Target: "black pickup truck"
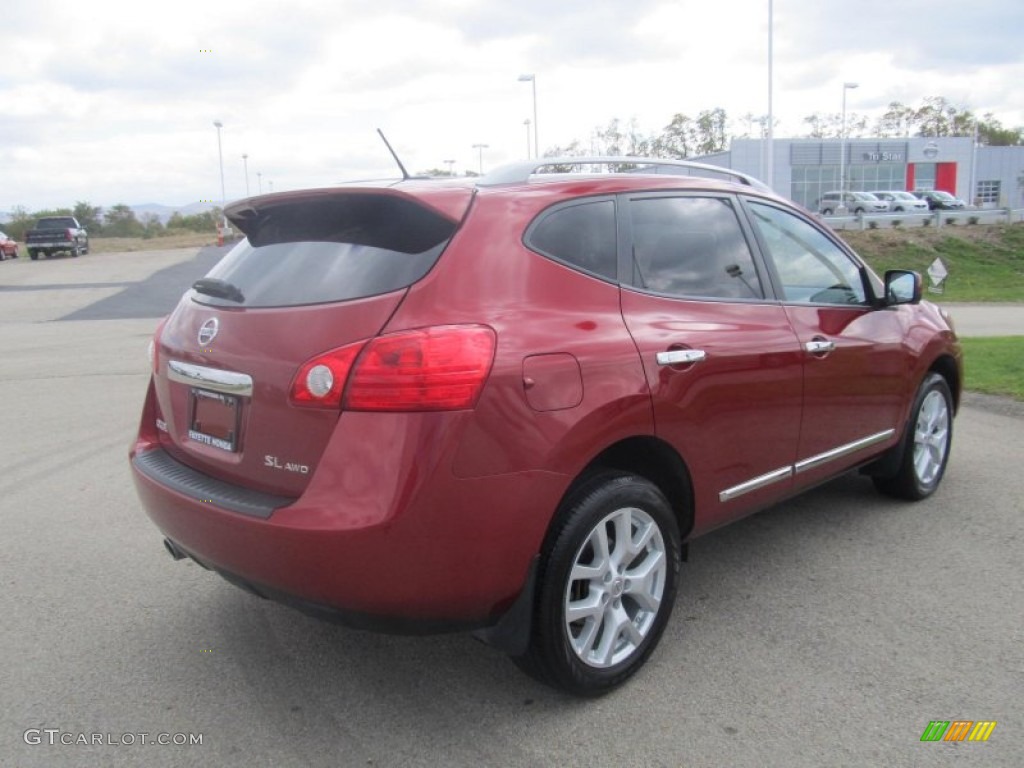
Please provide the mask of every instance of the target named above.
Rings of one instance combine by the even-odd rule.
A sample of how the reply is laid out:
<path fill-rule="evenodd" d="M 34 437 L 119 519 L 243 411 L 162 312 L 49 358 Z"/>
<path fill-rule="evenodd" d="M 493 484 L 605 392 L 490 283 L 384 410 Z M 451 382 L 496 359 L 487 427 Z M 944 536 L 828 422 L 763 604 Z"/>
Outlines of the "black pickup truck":
<path fill-rule="evenodd" d="M 71 216 L 41 217 L 33 229 L 28 231 L 25 236 L 26 248 L 32 260 L 36 260 L 41 255 L 49 256 L 64 250 L 74 257 L 89 253 L 89 241 L 87 231 L 79 226 L 78 220 Z"/>

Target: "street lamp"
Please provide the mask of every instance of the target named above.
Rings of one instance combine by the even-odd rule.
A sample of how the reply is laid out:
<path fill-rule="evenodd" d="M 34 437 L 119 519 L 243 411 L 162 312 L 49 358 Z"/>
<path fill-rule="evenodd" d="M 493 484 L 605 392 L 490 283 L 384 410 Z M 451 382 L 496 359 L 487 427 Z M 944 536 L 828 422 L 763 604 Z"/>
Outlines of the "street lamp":
<path fill-rule="evenodd" d="M 842 108 L 840 136 L 840 168 L 839 189 L 841 193 L 845 192 L 845 153 L 846 117 L 846 97 L 847 91 L 859 87 L 859 83 L 849 82 L 843 82 Z M 841 198 L 840 207 L 844 201 Z"/>
<path fill-rule="evenodd" d="M 249 179 L 248 173 L 247 162 L 248 154 L 243 152 L 242 157 L 245 171 L 246 193 L 247 198 L 250 194 Z"/>
<path fill-rule="evenodd" d="M 538 120 L 537 119 L 537 103 L 536 80 L 535 74 L 525 74 L 518 77 L 518 82 L 530 82 L 532 85 L 533 111 L 534 150 L 538 158 L 539 156 Z"/>
<path fill-rule="evenodd" d="M 524 125 L 526 129 L 526 137 L 527 159 L 531 158 L 530 149 L 530 129 L 531 121 L 528 117 L 524 122 Z"/>
<path fill-rule="evenodd" d="M 259 194 L 262 194 L 262 172 L 257 171 L 256 173 L 258 180 L 258 190 Z"/>
<path fill-rule="evenodd" d="M 456 161 L 452 159 L 442 161 L 448 166 L 448 176 L 450 177 L 454 176 L 453 169 L 454 165 Z"/>
<path fill-rule="evenodd" d="M 481 143 L 471 145 L 473 148 L 479 150 L 479 172 L 482 177 L 483 174 L 483 167 L 482 156 L 483 150 L 489 148 L 489 145 Z"/>
<path fill-rule="evenodd" d="M 224 178 L 223 160 L 221 138 L 221 130 L 223 123 L 219 120 L 215 120 L 213 123 L 217 130 L 219 162 L 222 197 L 222 215 L 224 226 L 227 226 L 226 217 L 223 217 L 223 212 L 226 205 L 226 196 Z"/>

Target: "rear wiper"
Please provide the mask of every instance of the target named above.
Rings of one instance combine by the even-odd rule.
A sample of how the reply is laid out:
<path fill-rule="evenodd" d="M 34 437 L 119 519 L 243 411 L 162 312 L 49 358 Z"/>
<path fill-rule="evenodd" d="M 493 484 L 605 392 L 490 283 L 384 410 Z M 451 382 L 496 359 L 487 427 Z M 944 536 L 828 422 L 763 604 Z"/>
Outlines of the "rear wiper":
<path fill-rule="evenodd" d="M 202 278 L 193 283 L 192 288 L 197 291 L 204 294 L 238 303 L 244 303 L 245 297 L 239 288 L 231 283 L 217 278 Z"/>

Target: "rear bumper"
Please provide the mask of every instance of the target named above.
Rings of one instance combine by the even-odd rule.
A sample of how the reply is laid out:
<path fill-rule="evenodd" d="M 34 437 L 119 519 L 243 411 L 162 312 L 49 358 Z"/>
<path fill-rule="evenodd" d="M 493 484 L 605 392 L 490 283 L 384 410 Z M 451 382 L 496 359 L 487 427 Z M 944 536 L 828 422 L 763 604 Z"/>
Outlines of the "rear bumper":
<path fill-rule="evenodd" d="M 431 632 L 489 627 L 511 608 L 527 583 L 532 557 L 538 552 L 549 521 L 567 482 L 564 476 L 541 472 L 526 472 L 469 479 L 455 478 L 450 472 L 423 466 L 422 454 L 405 452 L 406 462 L 382 452 L 357 451 L 338 459 L 346 469 L 345 476 L 379 477 L 379 467 L 353 466 L 353 462 L 389 465 L 392 488 L 382 488 L 372 501 L 348 486 L 339 473 L 319 472 L 301 497 L 261 515 L 227 507 L 211 487 L 230 492 L 225 483 L 207 477 L 215 485 L 168 484 L 150 469 L 154 461 L 176 461 L 144 438 L 132 450 L 132 472 L 137 491 L 149 516 L 169 540 L 198 562 L 255 593 L 352 626 L 395 632 Z M 451 464 L 444 451 L 432 457 L 442 466 Z M 234 488 L 246 503 L 254 501 L 249 490 Z M 179 464 L 184 473 L 201 478 L 201 473 Z"/>

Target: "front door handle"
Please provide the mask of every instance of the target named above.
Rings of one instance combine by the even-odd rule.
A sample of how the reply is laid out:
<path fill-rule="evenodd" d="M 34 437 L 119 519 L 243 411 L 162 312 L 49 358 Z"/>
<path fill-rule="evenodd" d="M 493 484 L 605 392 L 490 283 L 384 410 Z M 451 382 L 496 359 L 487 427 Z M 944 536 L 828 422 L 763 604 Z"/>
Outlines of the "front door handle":
<path fill-rule="evenodd" d="M 656 356 L 657 363 L 662 366 L 685 365 L 696 363 L 705 360 L 707 356 L 705 350 L 687 349 L 673 349 L 673 350 L 658 352 Z"/>
<path fill-rule="evenodd" d="M 835 350 L 835 343 L 832 341 L 818 338 L 807 342 L 804 345 L 805 350 L 812 355 L 823 356 Z"/>

